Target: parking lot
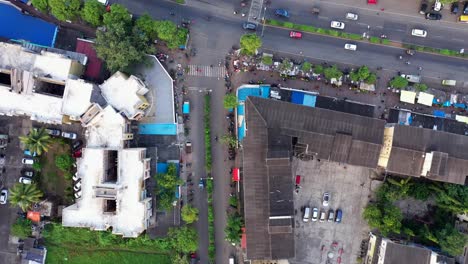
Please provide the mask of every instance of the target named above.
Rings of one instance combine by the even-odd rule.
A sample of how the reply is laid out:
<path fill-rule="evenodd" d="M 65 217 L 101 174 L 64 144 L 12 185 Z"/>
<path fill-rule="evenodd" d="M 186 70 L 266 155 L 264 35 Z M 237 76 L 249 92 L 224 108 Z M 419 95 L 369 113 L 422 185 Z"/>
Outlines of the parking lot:
<path fill-rule="evenodd" d="M 294 170 L 297 175 L 301 175 L 301 179 L 299 192 L 295 196 L 295 228 L 296 258 L 290 263 L 354 263 L 359 252 L 361 241 L 366 238 L 369 230 L 365 221 L 361 217 L 363 209 L 367 204 L 371 190 L 371 182 L 370 178 L 373 174 L 372 170 L 360 167 L 346 165 L 325 161 L 302 161 L 294 160 Z M 321 211 L 325 211 L 327 219 L 329 209 L 341 209 L 342 213 L 341 223 L 325 221 L 303 221 L 304 212 L 303 207 L 310 206 L 311 214 L 314 207 L 319 208 L 319 219 Z M 330 196 L 329 206 L 325 207 L 322 204 L 322 197 L 324 192 L 328 192 Z M 373 186 L 379 182 L 372 181 Z"/>

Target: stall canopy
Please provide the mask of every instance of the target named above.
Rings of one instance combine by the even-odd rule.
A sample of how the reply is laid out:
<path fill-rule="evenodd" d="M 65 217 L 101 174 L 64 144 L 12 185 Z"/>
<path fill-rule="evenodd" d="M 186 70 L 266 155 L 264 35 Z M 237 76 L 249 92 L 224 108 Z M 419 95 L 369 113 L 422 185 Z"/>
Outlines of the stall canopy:
<path fill-rule="evenodd" d="M 434 100 L 434 95 L 428 93 L 422 92 L 420 92 L 418 98 L 418 104 L 420 104 L 428 106 L 432 106 L 433 98 Z"/>
<path fill-rule="evenodd" d="M 40 222 L 41 217 L 39 212 L 32 211 L 28 211 L 27 214 L 27 219 L 31 220 L 33 222 Z"/>
<path fill-rule="evenodd" d="M 240 175 L 239 168 L 234 168 L 232 174 L 232 180 L 238 182 L 240 179 Z"/>
<path fill-rule="evenodd" d="M 407 91 L 402 90 L 400 96 L 400 101 L 413 104 L 415 103 L 416 94 L 415 92 Z"/>

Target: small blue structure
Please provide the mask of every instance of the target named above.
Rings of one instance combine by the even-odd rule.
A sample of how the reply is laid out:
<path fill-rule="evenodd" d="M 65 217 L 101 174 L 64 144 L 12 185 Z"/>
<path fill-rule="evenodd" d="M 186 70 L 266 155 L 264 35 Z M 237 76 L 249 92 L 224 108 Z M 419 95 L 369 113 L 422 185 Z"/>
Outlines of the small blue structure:
<path fill-rule="evenodd" d="M 434 110 L 433 113 L 434 116 L 437 117 L 445 118 L 445 112 L 444 112 L 440 110 Z"/>
<path fill-rule="evenodd" d="M 140 124 L 139 127 L 139 134 L 148 135 L 177 135 L 177 124 L 170 123 L 166 124 L 148 123 L 144 123 L 146 124 Z"/>
<path fill-rule="evenodd" d="M 190 103 L 187 101 L 186 100 L 183 104 L 183 114 L 186 115 L 190 114 Z"/>
<path fill-rule="evenodd" d="M 58 29 L 59 28 L 55 25 L 31 16 L 22 14 L 20 10 L 9 4 L 0 3 L 0 26 L 0 37 L 6 38 L 13 41 L 20 42 L 29 42 L 38 45 L 48 47 L 54 47 L 55 42 Z"/>
<path fill-rule="evenodd" d="M 291 102 L 297 104 L 311 107 L 315 107 L 316 102 L 317 98 L 315 95 L 308 94 L 304 92 L 298 91 L 292 91 L 291 96 Z"/>

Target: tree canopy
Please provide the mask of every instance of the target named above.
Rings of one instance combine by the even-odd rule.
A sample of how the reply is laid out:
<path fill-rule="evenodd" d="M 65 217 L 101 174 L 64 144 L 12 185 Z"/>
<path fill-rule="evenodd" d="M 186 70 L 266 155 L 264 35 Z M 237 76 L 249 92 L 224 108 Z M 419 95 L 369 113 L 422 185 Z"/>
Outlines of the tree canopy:
<path fill-rule="evenodd" d="M 324 68 L 324 72 L 325 78 L 327 78 L 329 80 L 336 78 L 336 79 L 340 78 L 343 74 L 338 68 L 336 65 L 332 65 L 334 66 L 329 67 L 325 69 Z"/>
<path fill-rule="evenodd" d="M 279 64 L 278 69 L 281 72 L 285 72 L 291 69 L 292 67 L 292 63 L 288 58 L 284 58 L 286 59 L 282 59 L 284 60 Z"/>
<path fill-rule="evenodd" d="M 48 0 L 31 0 L 32 5 L 37 9 L 42 12 L 44 13 L 48 13 L 49 9 L 49 7 Z"/>
<path fill-rule="evenodd" d="M 262 43 L 261 39 L 255 34 L 245 34 L 241 36 L 240 41 L 241 53 L 247 55 L 252 55 L 256 54 L 257 49 L 261 48 Z"/>
<path fill-rule="evenodd" d="M 48 0 L 48 6 L 49 4 L 51 14 L 61 21 L 72 20 L 76 19 L 78 16 L 80 11 L 81 5 L 81 0 Z"/>
<path fill-rule="evenodd" d="M 243 223 L 241 216 L 237 214 L 229 214 L 228 217 L 226 226 L 225 230 L 226 236 L 226 240 L 231 243 L 235 244 L 239 244 L 240 242 L 241 237 L 242 233 L 242 228 L 241 230 Z"/>
<path fill-rule="evenodd" d="M 231 148 L 235 148 L 237 145 L 237 140 L 235 136 L 230 135 L 226 134 L 228 135 L 223 135 L 220 140 L 221 142 Z"/>
<path fill-rule="evenodd" d="M 145 13 L 136 20 L 135 25 L 138 29 L 145 33 L 149 38 L 151 40 L 156 39 L 157 37 L 157 32 L 156 27 L 157 29 L 156 21 L 153 20 L 149 14 Z"/>
<path fill-rule="evenodd" d="M 21 142 L 25 145 L 27 149 L 29 149 L 32 153 L 35 152 L 40 156 L 43 152 L 47 152 L 49 148 L 51 143 L 51 139 L 49 135 L 46 133 L 45 128 L 40 128 L 42 129 L 31 129 L 28 135 L 26 136 L 20 136 L 19 138 Z"/>
<path fill-rule="evenodd" d="M 73 165 L 74 163 L 74 161 L 72 157 L 68 154 L 63 154 L 56 156 L 55 161 L 56 167 L 63 171 L 69 171 Z"/>
<path fill-rule="evenodd" d="M 415 89 L 419 91 L 424 92 L 428 90 L 428 86 L 425 84 L 420 83 L 416 83 L 414 86 Z"/>
<path fill-rule="evenodd" d="M 118 23 L 123 23 L 124 26 L 129 26 L 131 25 L 132 17 L 131 15 L 125 7 L 119 4 L 112 4 L 110 7 L 110 11 L 103 14 L 103 22 L 106 26 L 110 26 L 115 24 Z"/>
<path fill-rule="evenodd" d="M 408 86 L 408 81 L 407 79 L 400 76 L 396 76 L 389 83 L 391 87 L 395 88 L 400 89 L 404 88 Z"/>
<path fill-rule="evenodd" d="M 168 169 L 167 173 L 161 173 L 157 174 L 155 178 L 157 183 L 157 193 L 158 199 L 157 199 L 160 208 L 168 210 L 172 208 L 172 204 L 175 199 L 175 194 L 176 186 L 181 184 L 184 182 L 177 177 L 176 166 L 173 162 L 168 165 Z"/>
<path fill-rule="evenodd" d="M 370 227 L 378 229 L 384 236 L 386 236 L 393 233 L 398 234 L 400 233 L 402 225 L 401 222 L 403 218 L 402 214 L 399 208 L 391 204 L 384 204 L 386 205 L 378 204 L 370 204 L 365 208 L 363 213 L 363 217 L 368 223 Z"/>
<path fill-rule="evenodd" d="M 262 59 L 262 63 L 269 66 L 273 64 L 273 60 L 272 56 L 263 56 Z"/>
<path fill-rule="evenodd" d="M 11 230 L 11 234 L 22 239 L 23 239 L 30 236 L 32 234 L 31 229 L 32 222 L 28 219 L 18 218 L 14 223 L 12 226 Z"/>
<path fill-rule="evenodd" d="M 103 15 L 104 15 L 106 11 L 104 5 L 96 0 L 89 0 L 85 1 L 84 6 L 81 12 L 81 16 L 84 20 L 90 24 L 95 27 L 102 25 L 103 21 Z"/>
<path fill-rule="evenodd" d="M 198 216 L 199 210 L 196 208 L 190 205 L 184 205 L 181 210 L 181 216 L 184 222 L 185 222 L 188 224 L 198 221 Z"/>
<path fill-rule="evenodd" d="M 186 226 L 178 228 L 170 228 L 168 234 L 168 238 L 170 242 L 172 248 L 176 251 L 182 253 L 188 253 L 197 251 L 198 247 L 198 236 L 196 231 L 192 228 Z"/>
<path fill-rule="evenodd" d="M 225 109 L 231 109 L 235 108 L 238 104 L 237 98 L 235 94 L 231 93 L 229 93 L 225 95 L 223 101 L 223 105 Z"/>
<path fill-rule="evenodd" d="M 36 184 L 27 184 L 17 183 L 9 190 L 10 194 L 10 203 L 14 206 L 19 206 L 23 211 L 27 211 L 33 203 L 38 203 L 43 195 L 42 192 L 38 189 Z"/>
<path fill-rule="evenodd" d="M 301 67 L 301 70 L 305 72 L 309 72 L 311 70 L 312 66 L 312 64 L 308 62 L 304 62 Z"/>
<path fill-rule="evenodd" d="M 438 242 L 441 247 L 442 251 L 443 251 L 453 256 L 458 256 L 463 254 L 463 250 L 464 246 L 468 241 L 467 236 L 461 233 L 457 230 L 451 225 L 447 224 L 443 229 L 437 231 L 435 235 L 438 239 Z"/>

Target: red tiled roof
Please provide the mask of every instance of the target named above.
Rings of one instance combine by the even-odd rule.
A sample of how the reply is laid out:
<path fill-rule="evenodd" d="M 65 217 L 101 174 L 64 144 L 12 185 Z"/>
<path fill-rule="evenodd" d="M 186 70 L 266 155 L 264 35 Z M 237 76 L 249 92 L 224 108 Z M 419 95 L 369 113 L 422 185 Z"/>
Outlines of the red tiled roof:
<path fill-rule="evenodd" d="M 79 39 L 78 37 L 77 41 L 76 52 L 81 53 L 87 55 L 88 59 L 85 74 L 86 77 L 92 79 L 99 79 L 101 71 L 102 64 L 102 60 L 98 58 L 96 52 L 94 48 L 94 42 L 89 40 Z"/>

